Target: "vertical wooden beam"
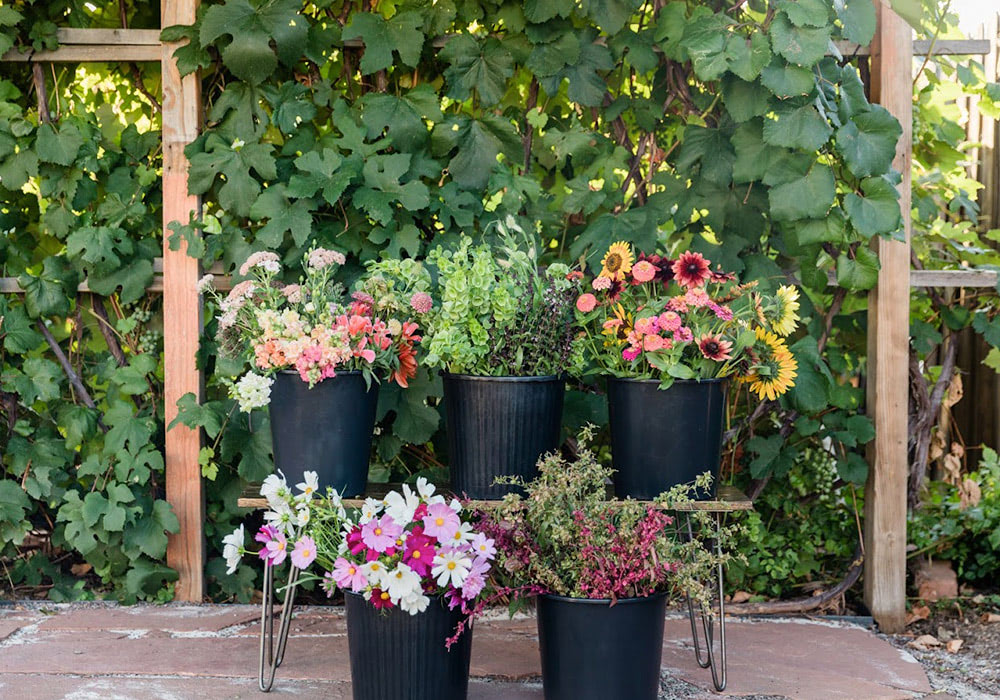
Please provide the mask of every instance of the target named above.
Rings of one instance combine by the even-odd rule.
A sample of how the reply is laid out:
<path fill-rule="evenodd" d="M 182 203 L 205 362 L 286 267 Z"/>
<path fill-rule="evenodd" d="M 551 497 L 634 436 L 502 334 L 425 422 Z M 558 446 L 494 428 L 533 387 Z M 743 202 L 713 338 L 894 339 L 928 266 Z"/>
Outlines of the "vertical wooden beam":
<path fill-rule="evenodd" d="M 163 307 L 164 327 L 165 421 L 168 426 L 177 414 L 176 401 L 189 392 L 201 397 L 202 380 L 195 362 L 201 327 L 201 307 L 196 285 L 199 274 L 199 262 L 187 255 L 185 243 L 176 251 L 170 250 L 168 225 L 174 221 L 187 222 L 191 212 L 200 209 L 199 199 L 188 194 L 188 165 L 183 149 L 197 136 L 200 124 L 200 84 L 197 74 L 181 77 L 172 54 L 177 45 L 163 44 L 161 59 L 162 70 L 163 198 Z M 203 595 L 204 545 L 203 527 L 204 503 L 199 462 L 200 432 L 179 425 L 165 433 L 166 494 L 180 522 L 180 532 L 169 539 L 167 561 L 179 574 L 175 597 L 180 601 L 201 602 Z M 197 0 L 162 0 L 161 27 L 193 23 L 196 18 Z"/>
<path fill-rule="evenodd" d="M 870 293 L 868 312 L 868 351 L 867 412 L 874 422 L 876 434 L 870 453 L 870 467 L 865 496 L 865 551 L 864 586 L 865 602 L 884 632 L 901 632 L 905 626 L 906 538 L 908 460 L 907 450 L 908 394 L 910 227 L 912 144 L 912 30 L 906 22 L 890 9 L 889 0 L 875 0 L 878 17 L 878 28 L 872 46 L 872 96 L 899 120 L 903 130 L 892 166 L 903 175 L 899 187 L 905 242 L 877 239 L 874 245 L 881 263 L 877 287 Z"/>

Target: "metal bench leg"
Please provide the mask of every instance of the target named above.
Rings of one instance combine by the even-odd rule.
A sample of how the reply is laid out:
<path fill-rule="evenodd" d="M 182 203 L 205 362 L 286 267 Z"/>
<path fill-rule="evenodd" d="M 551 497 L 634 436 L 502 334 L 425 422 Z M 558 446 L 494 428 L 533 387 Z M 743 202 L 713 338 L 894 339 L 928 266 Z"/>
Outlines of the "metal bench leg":
<path fill-rule="evenodd" d="M 716 552 L 720 559 L 715 572 L 714 581 L 718 603 L 719 653 L 715 653 L 715 622 L 712 612 L 702 607 L 700 611 L 701 624 L 705 641 L 705 653 L 704 658 L 701 651 L 700 637 L 697 627 L 694 605 L 689 596 L 687 599 L 688 613 L 691 626 L 697 664 L 703 668 L 710 668 L 715 689 L 720 692 L 724 690 L 727 684 L 727 657 L 724 598 L 724 571 L 721 562 L 722 551 L 720 534 L 722 525 L 722 513 L 714 513 L 713 517 L 716 530 L 715 544 Z M 686 514 L 688 536 L 693 537 L 690 516 Z"/>
<path fill-rule="evenodd" d="M 269 692 L 273 685 L 277 669 L 282 662 L 287 642 L 299 570 L 291 565 L 282 610 L 278 634 L 277 655 L 274 654 L 274 605 L 275 599 L 273 567 L 265 561 L 265 568 L 261 620 L 261 632 L 258 669 L 258 686 L 261 691 Z"/>

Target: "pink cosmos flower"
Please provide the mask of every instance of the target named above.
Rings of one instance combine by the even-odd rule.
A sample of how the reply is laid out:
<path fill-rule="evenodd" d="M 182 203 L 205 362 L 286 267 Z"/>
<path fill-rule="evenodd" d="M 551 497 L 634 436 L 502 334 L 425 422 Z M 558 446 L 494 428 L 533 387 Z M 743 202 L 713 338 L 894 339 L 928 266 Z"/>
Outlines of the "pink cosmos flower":
<path fill-rule="evenodd" d="M 470 547 L 474 556 L 478 559 L 482 559 L 488 561 L 492 560 L 495 556 L 497 551 L 494 540 L 479 532 L 470 542 Z"/>
<path fill-rule="evenodd" d="M 367 585 L 367 579 L 359 566 L 342 557 L 338 557 L 334 564 L 334 568 L 331 573 L 334 580 L 340 588 L 349 588 L 354 592 L 361 592 Z"/>
<path fill-rule="evenodd" d="M 304 536 L 296 542 L 290 557 L 293 566 L 304 570 L 316 559 L 317 553 L 316 545 L 313 539 L 308 536 Z"/>
<path fill-rule="evenodd" d="M 597 298 L 592 293 L 584 293 L 577 299 L 576 308 L 583 313 L 589 313 L 597 306 Z"/>
<path fill-rule="evenodd" d="M 427 515 L 423 518 L 424 532 L 429 536 L 437 538 L 440 543 L 450 542 L 453 538 L 461 523 L 459 516 L 451 507 L 444 503 L 437 503 L 429 505 Z"/>
<path fill-rule="evenodd" d="M 255 541 L 262 543 L 265 546 L 259 551 L 259 556 L 261 560 L 269 563 L 273 566 L 278 566 L 285 560 L 287 553 L 287 540 L 284 534 L 272 525 L 263 525 L 255 537 Z"/>
<path fill-rule="evenodd" d="M 433 308 L 433 301 L 430 295 L 425 292 L 415 292 L 410 299 L 410 305 L 417 313 L 421 314 L 428 313 Z"/>
<path fill-rule="evenodd" d="M 652 264 L 645 260 L 641 260 L 633 265 L 631 272 L 633 277 L 636 282 L 643 283 L 651 281 L 656 277 L 657 268 Z"/>
<path fill-rule="evenodd" d="M 623 358 L 628 361 L 634 361 L 638 357 L 641 349 L 637 348 L 630 347 L 623 350 L 622 353 Z"/>
<path fill-rule="evenodd" d="M 434 539 L 424 534 L 423 528 L 417 526 L 406 539 L 403 561 L 421 577 L 427 576 L 430 571 L 435 554 Z"/>
<path fill-rule="evenodd" d="M 367 547 L 377 552 L 384 552 L 395 544 L 396 539 L 402 534 L 403 529 L 389 515 L 384 515 L 380 518 L 371 520 L 362 526 L 362 541 Z"/>

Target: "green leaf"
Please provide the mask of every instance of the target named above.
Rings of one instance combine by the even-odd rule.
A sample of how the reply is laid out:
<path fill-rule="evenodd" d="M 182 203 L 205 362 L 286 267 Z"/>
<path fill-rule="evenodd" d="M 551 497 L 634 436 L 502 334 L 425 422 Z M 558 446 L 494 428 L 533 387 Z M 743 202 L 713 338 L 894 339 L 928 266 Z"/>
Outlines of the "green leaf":
<path fill-rule="evenodd" d="M 777 7 L 785 12 L 792 24 L 796 26 L 824 27 L 828 24 L 830 6 L 828 0 L 782 0 Z"/>
<path fill-rule="evenodd" d="M 593 20 L 595 24 L 608 34 L 613 35 L 621 31 L 634 12 L 642 4 L 640 0 L 580 0 L 580 8 L 584 14 Z"/>
<path fill-rule="evenodd" d="M 152 503 L 152 510 L 136 519 L 124 533 L 123 542 L 126 551 L 140 552 L 154 559 L 160 559 L 165 555 L 168 539 L 166 533 L 174 534 L 179 532 L 179 522 L 170 505 L 166 501 L 157 500 Z"/>
<path fill-rule="evenodd" d="M 15 480 L 8 479 L 0 479 L 0 523 L 12 523 L 22 521 L 26 513 L 32 507 L 28 496 Z"/>
<path fill-rule="evenodd" d="M 727 75 L 723 78 L 722 91 L 723 101 L 732 118 L 737 122 L 747 122 L 754 117 L 766 115 L 770 108 L 771 92 L 758 82 L 747 82 L 739 78 Z"/>
<path fill-rule="evenodd" d="M 776 220 L 816 219 L 825 217 L 834 202 L 835 194 L 835 180 L 832 170 L 826 165 L 816 164 L 805 176 L 797 180 L 771 188 L 768 194 L 771 214 Z"/>
<path fill-rule="evenodd" d="M 578 259 L 585 255 L 592 266 L 600 266 L 596 264 L 612 242 L 621 240 L 631 243 L 639 250 L 652 250 L 656 247 L 657 233 L 656 227 L 649 225 L 649 213 L 643 208 L 635 208 L 616 214 L 602 214 L 591 223 L 570 245 L 570 256 L 574 259 Z"/>
<path fill-rule="evenodd" d="M 541 23 L 551 19 L 557 16 L 566 17 L 572 12 L 574 5 L 574 0 L 525 0 L 524 5 L 524 15 L 527 20 L 534 23 Z"/>
<path fill-rule="evenodd" d="M 836 275 L 838 285 L 850 290 L 863 291 L 873 288 L 877 284 L 880 265 L 876 254 L 866 246 L 859 246 L 855 252 L 855 257 L 851 258 L 848 254 L 843 253 L 838 257 Z"/>
<path fill-rule="evenodd" d="M 764 67 L 770 63 L 772 55 L 768 40 L 764 34 L 754 32 L 748 39 L 740 34 L 733 34 L 726 43 L 725 52 L 730 70 L 745 81 L 752 82 L 760 75 Z"/>
<path fill-rule="evenodd" d="M 445 80 L 449 86 L 448 96 L 458 100 L 466 100 L 475 89 L 484 106 L 491 106 L 499 102 L 506 90 L 507 80 L 513 75 L 514 65 L 512 55 L 497 39 L 490 37 L 477 41 L 468 34 L 458 34 L 453 36 L 439 53 L 439 57 L 450 64 L 444 74 Z"/>
<path fill-rule="evenodd" d="M 803 95 L 808 95 L 812 93 L 815 87 L 815 77 L 812 71 L 807 68 L 788 64 L 776 59 L 763 69 L 761 73 L 761 82 L 779 98 L 786 98 Z"/>
<path fill-rule="evenodd" d="M 22 149 L 21 151 L 6 158 L 0 165 L 0 185 L 10 191 L 18 191 L 27 183 L 29 178 L 37 176 L 39 171 L 39 160 L 36 150 Z"/>
<path fill-rule="evenodd" d="M 216 177 L 223 176 L 224 182 L 218 192 L 218 201 L 222 208 L 241 216 L 248 216 L 250 207 L 260 193 L 260 184 L 250 174 L 251 169 L 267 181 L 277 178 L 275 159 L 271 155 L 272 145 L 263 143 L 250 143 L 240 146 L 227 143 L 216 134 L 211 134 L 206 141 L 206 151 L 192 154 L 190 158 L 189 179 L 189 190 L 191 194 L 203 194 L 210 189 Z"/>
<path fill-rule="evenodd" d="M 416 179 L 402 184 L 402 179 L 410 168 L 411 154 L 407 153 L 374 156 L 366 161 L 363 170 L 365 185 L 358 188 L 354 195 L 354 203 L 366 211 L 372 219 L 383 225 L 387 224 L 393 217 L 395 209 L 390 204 L 397 201 L 405 210 L 414 211 L 427 207 L 429 200 L 429 191 L 426 185 Z"/>
<path fill-rule="evenodd" d="M 922 29 L 921 24 L 925 14 L 926 14 L 922 0 L 891 0 L 892 9 L 911 25 L 914 28 L 918 30 Z"/>
<path fill-rule="evenodd" d="M 592 34 L 586 31 L 581 38 L 581 46 L 578 61 L 565 67 L 553 78 L 545 78 L 540 81 L 547 92 L 555 94 L 563 78 L 568 81 L 567 97 L 572 101 L 587 107 L 600 105 L 608 88 L 603 72 L 610 70 L 614 67 L 614 61 L 609 49 L 595 39 L 590 41 Z"/>
<path fill-rule="evenodd" d="M 312 197 L 319 191 L 327 203 L 336 204 L 345 190 L 360 173 L 360 162 L 355 159 L 344 160 L 334 149 L 324 148 L 321 152 L 312 150 L 297 158 L 294 162 L 298 172 L 290 177 L 286 193 L 293 197 Z"/>
<path fill-rule="evenodd" d="M 868 464 L 862 456 L 853 452 L 849 452 L 846 457 L 837 461 L 837 471 L 839 476 L 846 481 L 857 484 L 864 484 L 867 478 L 868 468 Z"/>
<path fill-rule="evenodd" d="M 872 105 L 868 111 L 855 115 L 836 132 L 836 148 L 853 174 L 858 177 L 886 174 L 890 168 L 902 130 L 897 120 L 884 108 L 879 105 Z"/>
<path fill-rule="evenodd" d="M 796 232 L 800 246 L 804 246 L 827 242 L 842 244 L 846 242 L 846 222 L 843 212 L 838 208 L 834 208 L 826 218 L 822 219 L 797 222 Z"/>
<path fill-rule="evenodd" d="M 780 433 L 769 437 L 757 436 L 753 437 L 746 441 L 745 448 L 757 456 L 750 462 L 751 477 L 756 478 L 761 478 L 771 473 L 774 463 L 778 458 L 781 452 L 784 440 Z"/>
<path fill-rule="evenodd" d="M 78 276 L 63 256 L 47 256 L 43 262 L 42 271 L 36 276 L 26 273 L 19 276 L 18 281 L 25 293 L 25 307 L 29 315 L 34 318 L 41 316 L 64 316 L 69 313 L 71 306 L 70 301 L 76 297 L 76 289 L 78 282 Z"/>
<path fill-rule="evenodd" d="M 135 259 L 124 265 L 107 273 L 100 272 L 96 269 L 88 276 L 88 283 L 92 291 L 108 296 L 120 288 L 120 302 L 127 304 L 131 303 L 142 297 L 153 280 L 154 274 L 152 260 L 141 258 Z"/>
<path fill-rule="evenodd" d="M 226 0 L 225 4 L 209 6 L 201 21 L 200 42 L 203 49 L 223 36 L 230 36 L 232 41 L 221 50 L 222 61 L 239 79 L 258 85 L 272 74 L 280 60 L 287 65 L 292 65 L 302 56 L 308 36 L 308 20 L 298 12 L 302 5 L 296 0 L 270 0 L 260 3 L 256 7 L 247 0 Z M 273 38 L 277 54 L 269 45 Z"/>
<path fill-rule="evenodd" d="M 837 15 L 842 25 L 842 34 L 846 40 L 865 46 L 871 43 L 876 29 L 876 16 L 874 4 L 868 0 L 839 0 L 834 3 Z"/>
<path fill-rule="evenodd" d="M 392 424 L 392 434 L 405 443 L 422 444 L 430 440 L 439 427 L 440 415 L 437 410 L 427 404 L 427 398 L 440 398 L 443 393 L 443 386 L 440 378 L 424 367 L 420 367 L 416 377 L 410 380 L 408 389 L 403 390 L 393 383 L 384 385 L 379 394 L 378 416 L 380 421 L 385 419 L 391 413 L 395 415 Z"/>
<path fill-rule="evenodd" d="M 489 176 L 497 164 L 497 156 L 502 152 L 513 158 L 517 157 L 521 144 L 513 125 L 502 117 L 487 113 L 480 119 L 459 119 L 458 130 L 452 130 L 447 122 L 440 125 L 435 131 L 439 144 L 435 151 L 442 150 L 440 144 L 447 146 L 455 145 L 459 148 L 448 164 L 448 170 L 456 184 L 468 190 L 482 190 L 489 180 Z M 442 131 L 445 138 L 441 138 Z"/>
<path fill-rule="evenodd" d="M 820 149 L 829 139 L 834 130 L 813 105 L 809 104 L 797 108 L 781 106 L 776 111 L 776 119 L 765 119 L 763 127 L 763 138 L 768 144 L 802 150 L 813 151 Z"/>
<path fill-rule="evenodd" d="M 366 127 L 368 138 L 379 137 L 385 129 L 394 147 L 401 151 L 416 151 L 428 141 L 429 133 L 425 120 L 436 123 L 443 119 L 438 96 L 429 84 L 422 84 L 399 97 L 390 94 L 368 93 L 362 100 L 364 105 L 363 120 Z"/>
<path fill-rule="evenodd" d="M 303 246 L 312 234 L 312 202 L 307 199 L 299 199 L 292 203 L 286 196 L 285 185 L 277 184 L 268 188 L 259 196 L 250 209 L 250 218 L 258 221 L 268 219 L 267 223 L 256 231 L 256 240 L 268 248 L 276 249 L 281 245 L 285 233 L 289 232 L 297 246 Z"/>
<path fill-rule="evenodd" d="M 156 370 L 157 364 L 157 358 L 148 353 L 131 356 L 129 365 L 115 369 L 112 378 L 113 382 L 118 385 L 121 391 L 128 395 L 140 395 L 150 391 L 150 387 L 147 376 Z"/>
<path fill-rule="evenodd" d="M 39 161 L 65 166 L 72 165 L 84 141 L 83 137 L 75 126 L 71 124 L 62 125 L 58 131 L 50 124 L 44 123 L 39 126 L 37 136 L 36 149 Z"/>
<path fill-rule="evenodd" d="M 38 357 L 31 357 L 24 360 L 23 369 L 27 379 L 31 382 L 36 400 L 51 401 L 59 399 L 63 374 L 58 364 L 47 359 Z"/>
<path fill-rule="evenodd" d="M 42 336 L 36 331 L 22 306 L 10 307 L 0 300 L 0 334 L 3 338 L 3 347 L 9 352 L 17 354 L 24 354 L 36 348 L 43 340 Z"/>
<path fill-rule="evenodd" d="M 125 401 L 117 401 L 104 415 L 104 423 L 109 426 L 109 430 L 105 437 L 104 455 L 110 456 L 124 449 L 128 444 L 136 453 L 148 443 L 152 435 L 152 429 L 151 422 L 148 417 L 135 415 L 135 407 Z"/>
<path fill-rule="evenodd" d="M 344 40 L 361 38 L 364 42 L 365 50 L 360 63 L 361 74 L 366 75 L 391 67 L 393 63 L 392 53 L 394 49 L 398 54 L 401 62 L 408 66 L 415 67 L 419 61 L 425 35 L 419 30 L 423 23 L 421 15 L 415 11 L 404 11 L 387 20 L 379 15 L 366 12 L 352 13 L 350 21 L 344 29 L 342 36 Z"/>
<path fill-rule="evenodd" d="M 830 37 L 831 26 L 825 25 L 818 27 L 796 27 L 789 19 L 786 13 L 777 14 L 770 26 L 771 43 L 775 53 L 783 57 L 790 62 L 805 67 L 812 67 L 825 56 L 830 44 Z"/>
<path fill-rule="evenodd" d="M 860 234 L 869 238 L 875 235 L 896 232 L 902 224 L 898 201 L 899 193 L 895 186 L 884 177 L 862 179 L 861 185 L 863 197 L 852 191 L 845 197 L 844 206 L 851 223 Z"/>
<path fill-rule="evenodd" d="M 974 314 L 972 326 L 975 331 L 983 336 L 985 341 L 995 348 L 1000 347 L 1000 319 L 990 317 L 986 310 L 980 309 Z"/>

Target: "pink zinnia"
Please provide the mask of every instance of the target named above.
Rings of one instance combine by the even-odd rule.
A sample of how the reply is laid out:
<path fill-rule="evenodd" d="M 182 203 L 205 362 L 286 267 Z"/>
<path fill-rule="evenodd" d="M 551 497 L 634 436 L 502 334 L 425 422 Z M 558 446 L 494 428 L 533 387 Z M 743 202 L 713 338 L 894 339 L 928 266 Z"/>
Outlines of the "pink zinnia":
<path fill-rule="evenodd" d="M 290 556 L 293 566 L 300 569 L 305 569 L 316 559 L 317 553 L 317 549 L 314 540 L 308 536 L 304 536 L 294 544 L 295 546 Z"/>
<path fill-rule="evenodd" d="M 643 349 L 647 352 L 653 352 L 664 348 L 664 339 L 658 335 L 650 334 L 643 337 Z"/>
<path fill-rule="evenodd" d="M 371 520 L 362 526 L 362 540 L 367 547 L 378 552 L 384 552 L 395 544 L 396 539 L 402 534 L 402 527 L 396 524 L 390 516 L 385 515 L 380 518 Z"/>
<path fill-rule="evenodd" d="M 424 531 L 427 535 L 437 538 L 439 542 L 445 543 L 453 539 L 455 533 L 462 524 L 457 513 L 445 503 L 436 503 L 428 506 L 428 513 L 423 519 Z"/>
<path fill-rule="evenodd" d="M 423 533 L 422 528 L 416 527 L 406 540 L 403 561 L 421 577 L 426 576 L 430 571 L 435 553 L 434 540 Z"/>
<path fill-rule="evenodd" d="M 630 347 L 623 350 L 622 355 L 625 360 L 629 361 L 633 361 L 639 356 L 640 352 L 639 348 Z"/>
<path fill-rule="evenodd" d="M 656 266 L 645 260 L 641 260 L 633 266 L 631 271 L 633 278 L 636 282 L 643 283 L 651 281 L 655 278 L 657 271 Z"/>
<path fill-rule="evenodd" d="M 660 314 L 658 318 L 658 324 L 662 329 L 670 332 L 674 332 L 681 327 L 682 323 L 681 317 L 675 311 L 667 311 Z"/>
<path fill-rule="evenodd" d="M 604 277 L 598 277 L 593 280 L 591 285 L 594 290 L 607 290 L 612 287 L 612 283 L 610 278 Z"/>
<path fill-rule="evenodd" d="M 576 303 L 576 308 L 583 313 L 589 313 L 597 306 L 597 298 L 592 293 L 583 293 L 578 299 Z"/>
<path fill-rule="evenodd" d="M 705 306 L 711 303 L 711 300 L 707 292 L 702 288 L 692 288 L 687 291 L 685 295 L 685 302 L 690 306 L 697 308 Z"/>
<path fill-rule="evenodd" d="M 430 295 L 425 292 L 415 292 L 410 299 L 410 306 L 418 313 L 423 314 L 429 312 L 433 306 L 433 301 Z"/>
<path fill-rule="evenodd" d="M 287 540 L 284 534 L 272 525 L 263 525 L 255 537 L 255 541 L 262 543 L 265 546 L 259 551 L 259 556 L 262 561 L 268 562 L 273 566 L 278 566 L 285 560 L 287 553 Z"/>
<path fill-rule="evenodd" d="M 359 566 L 342 557 L 338 557 L 334 564 L 334 568 L 332 572 L 332 579 L 342 588 L 349 588 L 354 592 L 359 592 L 363 590 L 367 584 L 367 580 Z"/>
<path fill-rule="evenodd" d="M 674 337 L 679 342 L 690 342 L 693 338 L 693 334 L 690 328 L 683 326 L 677 330 Z"/>
<path fill-rule="evenodd" d="M 656 334 L 660 329 L 658 319 L 655 317 L 643 317 L 635 320 L 635 330 L 640 334 Z"/>

